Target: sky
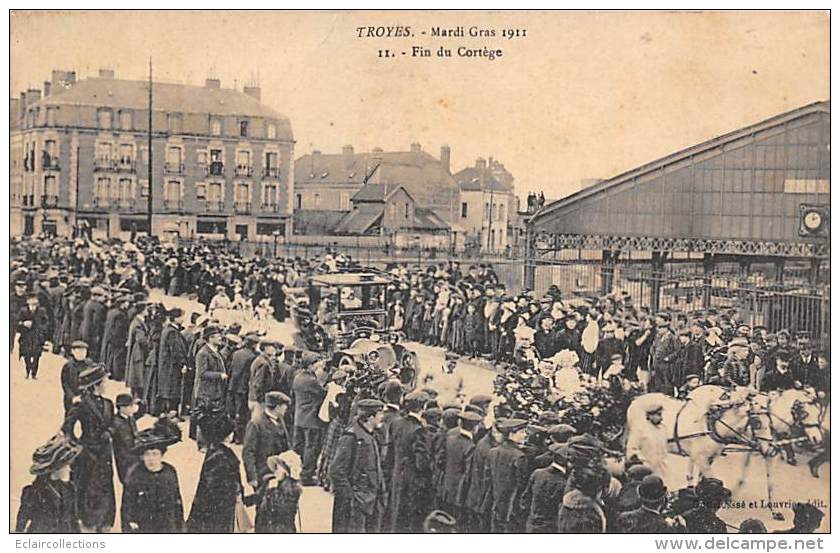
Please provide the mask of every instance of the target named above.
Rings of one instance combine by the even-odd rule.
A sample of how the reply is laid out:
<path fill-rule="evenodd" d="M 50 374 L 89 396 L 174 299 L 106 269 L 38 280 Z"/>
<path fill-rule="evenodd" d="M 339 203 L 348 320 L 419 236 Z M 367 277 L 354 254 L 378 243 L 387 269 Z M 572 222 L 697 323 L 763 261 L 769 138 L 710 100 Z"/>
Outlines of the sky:
<path fill-rule="evenodd" d="M 673 152 L 808 103 L 829 99 L 829 15 L 825 12 L 499 12 L 364 12 L 14 12 L 11 17 L 11 96 L 28 87 L 41 88 L 53 69 L 75 69 L 80 77 L 95 76 L 100 67 L 112 68 L 118 78 L 146 79 L 150 55 L 156 80 L 200 85 L 212 73 L 229 89 L 258 77 L 263 102 L 291 119 L 298 157 L 316 148 L 327 154 L 351 143 L 358 152 L 376 148 L 406 151 L 414 141 L 437 158 L 442 143 L 451 146 L 453 172 L 474 164 L 476 157 L 499 159 L 514 176 L 516 192 L 523 198 L 530 191 L 543 191 L 550 200 L 578 191 L 582 179 L 607 178 Z M 411 37 L 358 38 L 358 26 L 410 27 Z M 433 27 L 495 30 L 496 37 L 432 38 Z M 458 47 L 502 49 L 502 58 L 468 58 L 455 55 Z M 412 46 L 452 49 L 452 58 L 410 56 Z M 525 37 L 502 38 L 502 29 L 525 29 Z M 397 52 L 394 58 L 377 57 L 382 48 Z"/>

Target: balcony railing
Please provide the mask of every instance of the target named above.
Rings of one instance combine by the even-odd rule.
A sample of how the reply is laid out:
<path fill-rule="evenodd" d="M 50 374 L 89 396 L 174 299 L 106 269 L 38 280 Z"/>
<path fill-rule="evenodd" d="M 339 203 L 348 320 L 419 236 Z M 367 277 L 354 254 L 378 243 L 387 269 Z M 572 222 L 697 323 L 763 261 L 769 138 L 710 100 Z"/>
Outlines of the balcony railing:
<path fill-rule="evenodd" d="M 32 194 L 24 194 L 22 197 L 22 206 L 27 207 L 34 207 L 35 205 L 35 196 Z"/>
<path fill-rule="evenodd" d="M 263 177 L 268 178 L 280 178 L 281 170 L 279 167 L 263 167 Z"/>
<path fill-rule="evenodd" d="M 116 161 L 109 158 L 96 158 L 94 161 L 94 171 L 115 171 L 117 165 Z"/>
<path fill-rule="evenodd" d="M 269 204 L 271 203 L 265 204 L 265 203 L 261 205 L 261 211 L 271 213 L 278 213 L 280 210 L 280 206 L 277 204 Z"/>
<path fill-rule="evenodd" d="M 235 171 L 235 176 L 246 177 L 251 177 L 253 174 L 253 166 L 247 165 L 237 165 Z"/>
<path fill-rule="evenodd" d="M 205 172 L 205 176 L 224 176 L 225 172 L 224 164 L 221 162 L 212 162 L 208 165 L 204 165 Z"/>
<path fill-rule="evenodd" d="M 94 197 L 92 201 L 93 208 L 108 208 L 110 205 L 110 199 L 106 197 Z"/>
<path fill-rule="evenodd" d="M 50 208 L 58 206 L 58 195 L 41 195 L 41 206 L 45 208 Z"/>
<path fill-rule="evenodd" d="M 183 201 L 180 199 L 164 199 L 163 205 L 165 209 L 172 210 L 178 210 L 182 209 L 183 205 Z"/>
<path fill-rule="evenodd" d="M 205 211 L 214 213 L 218 213 L 223 211 L 224 206 L 224 202 L 220 200 L 205 200 Z"/>
<path fill-rule="evenodd" d="M 242 214 L 249 214 L 251 211 L 251 202 L 234 202 L 234 209 L 235 213 Z"/>
<path fill-rule="evenodd" d="M 135 203 L 135 198 L 121 198 L 117 200 L 117 204 L 118 208 L 123 209 L 129 210 L 134 209 Z"/>
<path fill-rule="evenodd" d="M 42 159 L 42 168 L 45 170 L 56 171 L 60 170 L 59 159 L 57 156 L 52 156 L 45 154 Z"/>
<path fill-rule="evenodd" d="M 119 172 L 123 172 L 132 173 L 136 172 L 136 160 L 128 158 L 118 160 L 117 169 Z"/>
<path fill-rule="evenodd" d="M 176 163 L 166 162 L 164 165 L 164 172 L 167 174 L 184 174 L 185 167 L 183 163 Z"/>

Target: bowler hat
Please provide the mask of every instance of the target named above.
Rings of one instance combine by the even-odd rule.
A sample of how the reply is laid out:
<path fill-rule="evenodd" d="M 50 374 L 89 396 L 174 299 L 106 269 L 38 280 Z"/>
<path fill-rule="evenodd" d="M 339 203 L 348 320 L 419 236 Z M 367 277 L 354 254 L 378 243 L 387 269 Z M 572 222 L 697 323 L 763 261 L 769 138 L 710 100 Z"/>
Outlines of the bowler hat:
<path fill-rule="evenodd" d="M 656 503 L 662 500 L 667 495 L 667 488 L 664 484 L 662 478 L 654 474 L 649 474 L 643 478 L 638 490 L 641 501 L 648 503 Z"/>
<path fill-rule="evenodd" d="M 117 408 L 125 407 L 131 405 L 135 403 L 139 403 L 140 401 L 139 399 L 135 399 L 130 393 L 121 393 L 116 396 L 115 400 L 115 404 Z"/>

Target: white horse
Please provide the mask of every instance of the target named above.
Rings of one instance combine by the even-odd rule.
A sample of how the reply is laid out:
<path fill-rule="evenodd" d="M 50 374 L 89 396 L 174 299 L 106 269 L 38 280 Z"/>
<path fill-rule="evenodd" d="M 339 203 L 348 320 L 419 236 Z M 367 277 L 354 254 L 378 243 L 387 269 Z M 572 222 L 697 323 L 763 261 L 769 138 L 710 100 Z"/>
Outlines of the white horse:
<path fill-rule="evenodd" d="M 626 457 L 637 456 L 659 474 L 664 475 L 666 471 L 665 461 L 668 453 L 680 455 L 688 458 L 689 464 L 686 479 L 689 484 L 693 483 L 695 468 L 699 472 L 699 476 L 708 475 L 712 464 L 728 448 L 737 448 L 745 450 L 766 449 L 771 439 L 770 430 L 754 423 L 754 414 L 759 408 L 754 402 L 754 391 L 748 388 L 727 389 L 722 387 L 707 385 L 698 388 L 691 392 L 685 401 L 659 393 L 646 394 L 638 397 L 630 405 L 627 412 L 627 430 Z M 648 414 L 661 407 L 662 422 L 655 426 L 650 420 Z"/>
<path fill-rule="evenodd" d="M 814 445 L 821 444 L 829 423 L 813 389 L 788 389 L 783 391 L 757 395 L 755 401 L 761 407 L 762 422 L 767 425 L 776 444 L 780 445 L 785 452 L 789 463 L 794 465 L 793 443 L 807 441 Z"/>

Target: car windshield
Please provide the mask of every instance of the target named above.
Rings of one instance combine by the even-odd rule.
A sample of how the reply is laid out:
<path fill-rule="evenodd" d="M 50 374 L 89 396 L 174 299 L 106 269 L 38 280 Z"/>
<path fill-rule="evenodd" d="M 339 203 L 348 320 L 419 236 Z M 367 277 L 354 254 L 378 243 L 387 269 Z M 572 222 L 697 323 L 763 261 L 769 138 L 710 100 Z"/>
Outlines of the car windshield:
<path fill-rule="evenodd" d="M 341 312 L 364 310 L 379 310 L 384 309 L 384 285 L 343 285 L 339 287 L 339 303 Z"/>

